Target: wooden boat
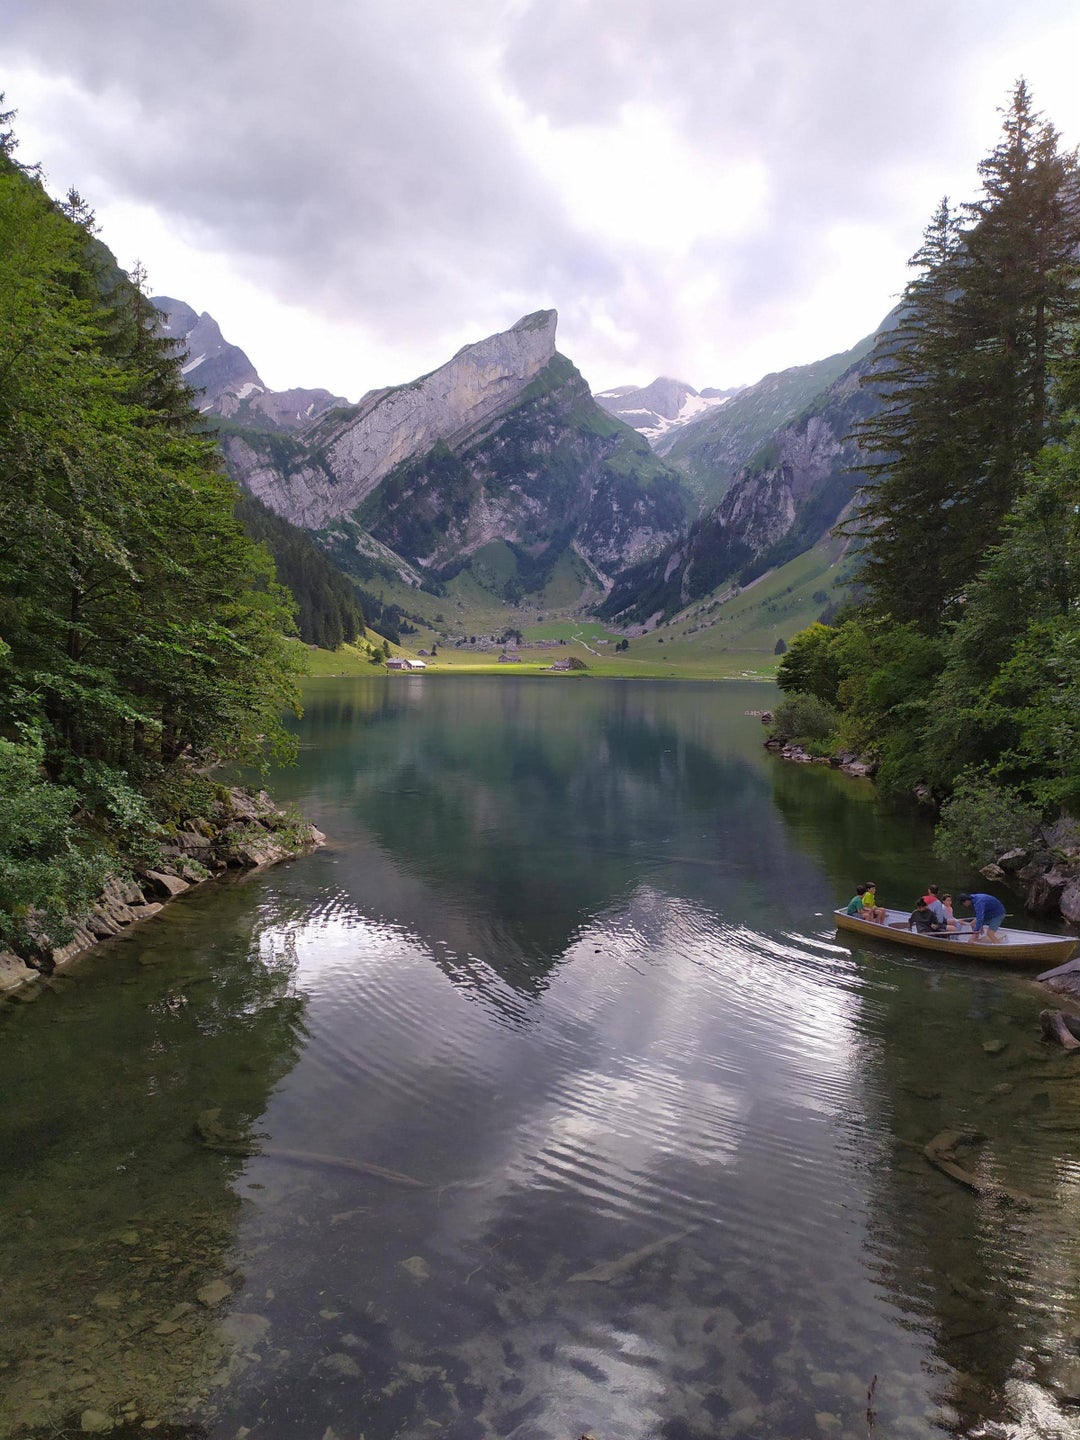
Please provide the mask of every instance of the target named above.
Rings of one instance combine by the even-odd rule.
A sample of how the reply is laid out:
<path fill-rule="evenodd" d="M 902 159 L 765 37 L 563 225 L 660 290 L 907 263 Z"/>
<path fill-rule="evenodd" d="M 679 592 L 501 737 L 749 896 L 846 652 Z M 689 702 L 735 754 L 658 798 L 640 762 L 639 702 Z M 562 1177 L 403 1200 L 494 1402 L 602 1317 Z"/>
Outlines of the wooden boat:
<path fill-rule="evenodd" d="M 887 910 L 884 923 L 878 923 L 850 915 L 844 910 L 835 910 L 837 927 L 874 939 L 901 944 L 906 947 L 936 951 L 964 959 L 975 959 L 1005 964 L 1030 964 L 1045 967 L 1064 963 L 1071 959 L 1078 946 L 1078 938 L 1024 931 L 1006 925 L 998 932 L 1003 938 L 999 943 L 972 940 L 969 923 L 958 921 L 963 928 L 955 932 L 932 934 L 916 932 L 908 928 L 909 911 Z"/>

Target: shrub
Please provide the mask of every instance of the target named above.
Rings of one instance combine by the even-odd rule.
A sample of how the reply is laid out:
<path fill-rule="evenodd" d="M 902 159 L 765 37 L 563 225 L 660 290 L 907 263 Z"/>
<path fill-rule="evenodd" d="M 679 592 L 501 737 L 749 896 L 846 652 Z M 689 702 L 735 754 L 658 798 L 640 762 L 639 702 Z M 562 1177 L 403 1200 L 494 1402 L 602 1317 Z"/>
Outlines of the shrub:
<path fill-rule="evenodd" d="M 934 849 L 938 857 L 948 864 L 981 867 L 1006 851 L 1028 845 L 1039 817 L 1014 788 L 995 784 L 984 769 L 963 771 L 957 781 L 953 794 L 945 803 L 935 832 Z"/>
<path fill-rule="evenodd" d="M 774 737 L 783 741 L 816 741 L 826 739 L 835 729 L 839 720 L 838 712 L 826 702 L 811 694 L 796 693 L 785 698 L 775 709 L 771 731 Z"/>
<path fill-rule="evenodd" d="M 0 739 L 0 793 L 4 798 L 4 822 L 0 836 L 0 948 L 7 946 L 24 955 L 40 954 L 72 938 L 75 922 L 83 917 L 110 872 L 109 859 L 82 830 L 75 815 L 77 797 L 73 789 L 49 783 L 41 767 L 41 749 L 38 741 L 18 743 Z"/>

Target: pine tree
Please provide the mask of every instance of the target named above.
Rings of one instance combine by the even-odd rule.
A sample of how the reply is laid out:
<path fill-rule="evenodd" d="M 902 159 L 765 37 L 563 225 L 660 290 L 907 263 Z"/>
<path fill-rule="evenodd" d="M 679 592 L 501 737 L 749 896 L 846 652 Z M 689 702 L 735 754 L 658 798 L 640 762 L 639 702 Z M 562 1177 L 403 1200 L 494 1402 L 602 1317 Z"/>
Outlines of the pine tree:
<path fill-rule="evenodd" d="M 945 203 L 940 207 L 913 262 L 921 272 L 907 289 L 898 329 L 883 340 L 867 382 L 885 401 L 885 411 L 861 427 L 871 484 L 863 488 L 854 520 L 848 525 L 865 536 L 865 581 L 873 609 L 932 632 L 961 612 L 964 594 L 988 547 L 996 541 L 1028 467 L 1056 425 L 1050 375 L 1080 321 L 1080 298 L 1075 260 L 1080 244 L 1077 157 L 1060 152 L 1057 132 L 1034 112 L 1023 80 L 1013 92 L 999 145 L 980 166 L 984 194 L 965 209 L 959 225 Z"/>

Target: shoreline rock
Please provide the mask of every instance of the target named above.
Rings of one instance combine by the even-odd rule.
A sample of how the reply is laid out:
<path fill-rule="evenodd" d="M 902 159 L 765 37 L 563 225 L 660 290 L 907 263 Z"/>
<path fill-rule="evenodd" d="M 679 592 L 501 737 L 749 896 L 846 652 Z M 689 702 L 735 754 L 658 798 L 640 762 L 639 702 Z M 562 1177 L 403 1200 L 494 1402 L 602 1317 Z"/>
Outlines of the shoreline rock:
<path fill-rule="evenodd" d="M 764 748 L 784 759 L 796 763 L 825 765 L 856 777 L 872 779 L 878 768 L 877 762 L 864 760 L 859 757 L 853 752 L 843 752 L 830 756 L 821 756 L 813 755 L 802 746 L 794 742 L 785 742 L 773 736 L 764 741 Z"/>
<path fill-rule="evenodd" d="M 170 900 L 230 870 L 254 870 L 316 849 L 325 844 L 325 836 L 313 825 L 299 821 L 278 807 L 264 790 L 254 794 L 237 786 L 223 792 L 200 827 L 162 836 L 158 860 L 151 864 L 132 864 L 130 877 L 115 876 L 105 885 L 94 907 L 80 922 L 71 940 L 47 952 L 42 960 L 30 961 L 0 948 L 0 994 L 10 993 L 63 966 L 134 924 L 156 915 Z"/>

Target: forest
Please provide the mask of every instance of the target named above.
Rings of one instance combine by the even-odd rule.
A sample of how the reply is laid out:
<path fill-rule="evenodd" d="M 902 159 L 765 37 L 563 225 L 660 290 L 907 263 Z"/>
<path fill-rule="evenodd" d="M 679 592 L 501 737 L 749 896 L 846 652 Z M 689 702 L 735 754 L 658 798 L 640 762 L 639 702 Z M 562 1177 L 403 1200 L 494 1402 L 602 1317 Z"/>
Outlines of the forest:
<path fill-rule="evenodd" d="M 222 760 L 256 764 L 291 751 L 284 716 L 298 708 L 301 647 L 295 643 L 295 601 L 278 580 L 267 548 L 248 537 L 237 515 L 238 491 L 224 473 L 214 441 L 203 433 L 172 342 L 160 338 L 140 274 L 126 276 L 94 235 L 93 213 L 74 189 L 61 203 L 50 199 L 35 168 L 18 163 L 11 111 L 0 115 L 0 651 L 0 787 L 6 811 L 0 834 L 0 945 L 30 957 L 61 941 L 109 874 L 150 852 L 161 827 L 196 818 L 215 793 L 206 772 Z"/>
<path fill-rule="evenodd" d="M 858 434 L 868 481 L 841 527 L 861 558 L 856 591 L 833 625 L 815 624 L 794 637 L 777 673 L 786 697 L 777 712 L 777 734 L 829 752 L 848 748 L 879 761 L 878 783 L 891 792 L 917 791 L 940 808 L 936 846 L 943 858 L 981 865 L 1010 846 L 1027 842 L 1036 824 L 1080 811 L 1080 221 L 1080 179 L 1075 152 L 1067 152 L 1021 81 L 1010 96 L 999 141 L 980 166 L 981 194 L 956 209 L 944 200 L 925 231 L 895 329 L 882 334 L 866 382 L 885 403 Z"/>

